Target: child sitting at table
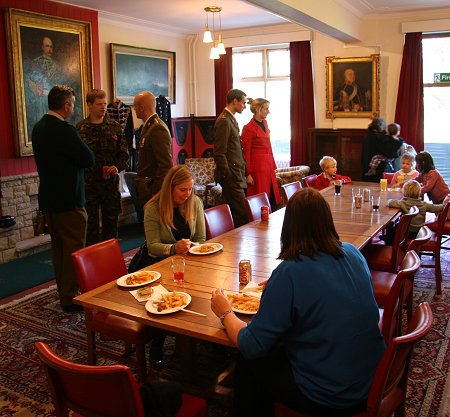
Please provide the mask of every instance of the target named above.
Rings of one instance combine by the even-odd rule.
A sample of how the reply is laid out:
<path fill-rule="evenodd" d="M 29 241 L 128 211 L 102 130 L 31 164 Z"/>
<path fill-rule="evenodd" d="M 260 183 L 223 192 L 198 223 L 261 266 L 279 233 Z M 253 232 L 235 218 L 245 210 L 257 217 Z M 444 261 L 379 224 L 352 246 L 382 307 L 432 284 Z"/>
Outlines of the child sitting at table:
<path fill-rule="evenodd" d="M 419 175 L 419 172 L 414 169 L 415 159 L 413 155 L 408 153 L 404 153 L 401 158 L 401 163 L 402 169 L 396 172 L 393 177 L 390 184 L 392 188 L 399 188 L 403 186 L 403 184 L 410 180 L 416 179 Z"/>
<path fill-rule="evenodd" d="M 323 172 L 317 176 L 315 183 L 315 189 L 321 190 L 330 186 L 334 184 L 335 180 L 341 180 L 343 184 L 351 182 L 351 178 L 347 176 L 344 176 L 336 174 L 337 170 L 337 161 L 333 157 L 329 156 L 324 156 L 319 163 L 321 168 Z"/>
<path fill-rule="evenodd" d="M 427 151 L 421 151 L 416 157 L 417 170 L 418 170 L 420 174 L 416 179 L 422 184 L 421 195 L 427 194 L 428 198 L 434 203 L 442 203 L 448 194 L 450 194 L 450 189 L 441 174 L 436 170 L 432 156 Z"/>
<path fill-rule="evenodd" d="M 444 206 L 441 204 L 437 204 L 427 203 L 420 198 L 421 190 L 420 184 L 415 180 L 411 180 L 403 184 L 403 189 L 402 189 L 404 197 L 401 200 L 391 199 L 387 201 L 387 205 L 390 207 L 400 208 L 403 213 L 408 213 L 411 207 L 415 206 L 419 209 L 419 213 L 415 216 L 412 219 L 409 230 L 409 238 L 415 238 L 418 232 L 425 222 L 426 212 L 436 213 L 442 211 Z M 383 239 L 386 244 L 392 243 L 395 232 L 395 226 L 389 230 L 390 239 L 387 236 Z"/>

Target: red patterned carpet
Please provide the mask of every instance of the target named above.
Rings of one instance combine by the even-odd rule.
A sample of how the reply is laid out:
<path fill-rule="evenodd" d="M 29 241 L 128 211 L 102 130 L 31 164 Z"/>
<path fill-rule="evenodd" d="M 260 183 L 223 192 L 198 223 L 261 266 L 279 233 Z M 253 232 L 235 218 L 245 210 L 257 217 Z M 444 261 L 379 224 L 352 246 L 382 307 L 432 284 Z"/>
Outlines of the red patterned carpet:
<path fill-rule="evenodd" d="M 60 308 L 54 285 L 47 288 L 41 288 L 23 297 L 0 306 L 0 416 L 35 417 L 49 417 L 54 415 L 44 377 L 41 371 L 33 345 L 36 340 L 44 340 L 51 344 L 62 357 L 81 363 L 86 363 L 86 356 L 84 318 L 82 314 L 64 315 Z M 406 417 L 441 417 L 450 416 L 450 381 L 449 374 L 450 352 L 449 340 L 450 332 L 450 251 L 445 251 L 443 295 L 439 297 L 434 295 L 434 270 L 421 268 L 416 277 L 415 286 L 415 302 L 429 301 L 432 305 L 434 316 L 434 327 L 425 340 L 415 347 L 411 370 L 406 409 Z M 200 386 L 208 384 L 211 380 L 212 374 L 220 372 L 217 357 L 222 364 L 224 356 L 229 357 L 231 352 L 205 344 L 199 347 L 199 367 L 196 381 Z M 166 379 L 179 376 L 175 355 L 172 355 L 173 341 L 169 340 L 167 353 L 168 367 L 159 375 Z M 209 416 L 226 416 L 230 415 L 226 409 L 216 404 L 210 404 Z M 106 349 L 117 352 L 118 348 L 117 343 L 101 340 L 100 344 Z M 111 363 L 100 356 L 99 364 Z"/>

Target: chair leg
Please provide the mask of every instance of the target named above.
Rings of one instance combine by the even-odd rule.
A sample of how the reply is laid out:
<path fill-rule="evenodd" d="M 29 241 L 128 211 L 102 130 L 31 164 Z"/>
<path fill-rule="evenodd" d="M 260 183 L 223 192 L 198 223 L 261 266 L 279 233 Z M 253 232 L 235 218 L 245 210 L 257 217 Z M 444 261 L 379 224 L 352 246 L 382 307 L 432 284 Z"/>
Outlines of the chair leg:
<path fill-rule="evenodd" d="M 96 361 L 97 357 L 96 352 L 96 348 L 95 331 L 88 329 L 87 330 L 87 337 L 88 357 L 88 364 L 92 365 L 96 365 Z"/>
<path fill-rule="evenodd" d="M 138 341 L 136 344 L 136 354 L 138 373 L 138 382 L 145 382 L 147 378 L 147 373 L 146 350 L 146 343 L 142 342 L 143 341 Z"/>
<path fill-rule="evenodd" d="M 440 247 L 439 250 L 435 255 L 435 267 L 436 287 L 436 294 L 441 296 L 442 292 L 442 275 L 441 266 Z"/>

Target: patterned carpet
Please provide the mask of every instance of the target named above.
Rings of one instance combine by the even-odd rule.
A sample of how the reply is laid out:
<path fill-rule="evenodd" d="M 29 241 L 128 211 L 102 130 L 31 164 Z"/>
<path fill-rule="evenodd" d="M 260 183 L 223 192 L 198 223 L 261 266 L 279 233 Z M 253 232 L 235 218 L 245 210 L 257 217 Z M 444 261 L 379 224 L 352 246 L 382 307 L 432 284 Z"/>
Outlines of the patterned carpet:
<path fill-rule="evenodd" d="M 54 284 L 47 288 L 41 288 L 19 299 L 0 306 L 0 415 L 22 417 L 47 417 L 54 416 L 44 376 L 41 371 L 33 343 L 38 340 L 45 340 L 63 357 L 81 363 L 86 363 L 85 331 L 83 314 L 66 315 L 61 312 Z M 411 370 L 406 408 L 408 417 L 441 417 L 450 416 L 450 380 L 449 376 L 450 348 L 449 344 L 450 328 L 450 251 L 445 251 L 443 295 L 439 297 L 434 295 L 434 270 L 421 268 L 416 277 L 415 286 L 415 302 L 429 301 L 432 305 L 435 323 L 432 330 L 425 340 L 415 347 Z M 198 349 L 198 370 L 195 380 L 200 392 L 211 383 L 213 377 L 219 373 L 230 360 L 233 354 L 230 350 L 208 344 L 199 344 Z M 166 345 L 167 368 L 155 376 L 167 379 L 179 377 L 179 369 L 176 357 L 173 353 L 174 341 L 170 337 Z M 209 417 L 230 416 L 226 407 L 210 400 L 209 405 Z M 111 341 L 98 341 L 104 349 L 114 352 L 118 352 L 119 346 Z M 112 363 L 100 356 L 99 364 Z"/>

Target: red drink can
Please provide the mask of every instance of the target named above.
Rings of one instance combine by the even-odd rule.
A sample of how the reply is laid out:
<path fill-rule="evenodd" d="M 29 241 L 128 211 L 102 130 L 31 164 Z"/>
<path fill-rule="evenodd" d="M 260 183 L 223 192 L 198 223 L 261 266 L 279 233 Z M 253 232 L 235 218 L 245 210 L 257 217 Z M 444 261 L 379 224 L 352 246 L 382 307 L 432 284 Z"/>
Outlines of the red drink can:
<path fill-rule="evenodd" d="M 247 285 L 252 279 L 252 271 L 251 264 L 250 260 L 241 260 L 239 263 L 239 280 L 240 284 Z"/>
<path fill-rule="evenodd" d="M 263 205 L 262 207 L 261 205 L 261 220 L 264 221 L 268 221 L 269 219 L 269 207 L 267 205 Z"/>

